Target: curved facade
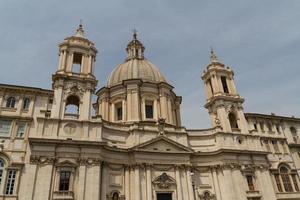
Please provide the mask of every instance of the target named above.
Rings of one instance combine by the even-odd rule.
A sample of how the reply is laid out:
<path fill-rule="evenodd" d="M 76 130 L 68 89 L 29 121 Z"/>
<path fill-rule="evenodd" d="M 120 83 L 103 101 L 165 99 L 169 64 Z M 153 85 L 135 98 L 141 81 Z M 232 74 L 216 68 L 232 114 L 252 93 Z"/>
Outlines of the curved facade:
<path fill-rule="evenodd" d="M 299 156 L 300 148 L 300 118 L 252 113 L 244 113 L 243 106 L 244 99 L 240 97 L 235 87 L 233 70 L 219 61 L 212 50 L 210 62 L 201 76 L 207 96 L 205 105 L 211 120 L 211 129 L 187 129 L 181 125 L 180 109 L 181 97 L 176 95 L 173 88 L 155 66 L 144 58 L 144 47 L 135 34 L 126 49 L 127 55 L 125 62 L 117 67 L 109 77 L 107 85 L 96 91 L 97 80 L 94 74 L 94 64 L 97 51 L 92 42 L 85 37 L 81 24 L 74 35 L 65 39 L 59 46 L 59 62 L 58 69 L 52 77 L 52 90 L 30 87 L 0 84 L 0 199 L 11 200 L 142 200 L 292 200 L 300 199 L 300 185 L 299 178 L 300 160 Z M 93 102 L 93 95 L 97 95 L 97 100 Z"/>

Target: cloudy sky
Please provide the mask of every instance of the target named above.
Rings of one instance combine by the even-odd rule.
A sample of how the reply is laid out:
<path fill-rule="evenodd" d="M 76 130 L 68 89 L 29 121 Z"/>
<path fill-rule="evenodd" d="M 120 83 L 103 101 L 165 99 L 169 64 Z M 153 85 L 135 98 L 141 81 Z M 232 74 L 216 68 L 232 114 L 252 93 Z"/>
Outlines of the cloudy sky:
<path fill-rule="evenodd" d="M 203 107 L 205 100 L 204 88 L 200 77 L 203 70 L 209 62 L 209 52 L 210 46 L 214 47 L 218 57 L 224 64 L 230 65 L 235 72 L 235 82 L 239 92 L 246 100 L 244 104 L 245 112 L 255 112 L 290 116 L 294 115 L 299 117 L 300 109 L 300 0 L 294 0 L 285 1 L 279 0 L 238 0 L 234 1 L 208 0 L 114 0 L 104 1 L 100 0 L 86 1 L 66 0 L 62 1 L 18 0 L 1 0 L 0 5 L 0 52 L 1 68 L 0 83 L 23 85 L 46 88 L 51 88 L 51 74 L 56 71 L 58 60 L 58 53 L 57 44 L 62 41 L 65 37 L 73 34 L 82 18 L 87 37 L 94 42 L 99 51 L 96 64 L 96 76 L 99 81 L 98 88 L 104 86 L 110 73 L 116 65 L 123 62 L 125 57 L 125 48 L 132 35 L 132 29 L 137 29 L 139 33 L 139 38 L 146 47 L 145 56 L 161 70 L 178 95 L 183 96 L 182 111 L 183 124 L 189 128 L 209 128 L 210 124 L 207 112 Z"/>

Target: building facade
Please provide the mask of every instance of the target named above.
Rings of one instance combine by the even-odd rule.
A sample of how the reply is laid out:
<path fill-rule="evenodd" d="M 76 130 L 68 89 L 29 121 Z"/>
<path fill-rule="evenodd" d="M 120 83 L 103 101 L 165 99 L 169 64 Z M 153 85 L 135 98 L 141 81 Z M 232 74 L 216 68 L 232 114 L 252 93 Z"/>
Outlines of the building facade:
<path fill-rule="evenodd" d="M 126 48 L 127 56 L 125 61 L 114 69 L 109 78 L 106 86 L 96 91 L 97 80 L 94 71 L 97 50 L 92 42 L 85 37 L 81 24 L 74 35 L 65 39 L 59 46 L 59 62 L 57 71 L 52 75 L 52 90 L 21 86 L 0 84 L 0 199 L 11 200 L 167 200 L 293 200 L 300 199 L 300 184 L 299 180 L 300 168 L 300 122 L 300 118 L 252 113 L 244 113 L 243 106 L 244 99 L 239 95 L 235 87 L 233 70 L 220 62 L 212 50 L 209 63 L 202 75 L 207 98 L 205 106 L 210 117 L 212 129 L 187 129 L 181 125 L 180 106 L 182 98 L 175 93 L 158 68 L 144 57 L 145 48 L 135 33 Z M 92 100 L 96 94 L 97 100 Z"/>

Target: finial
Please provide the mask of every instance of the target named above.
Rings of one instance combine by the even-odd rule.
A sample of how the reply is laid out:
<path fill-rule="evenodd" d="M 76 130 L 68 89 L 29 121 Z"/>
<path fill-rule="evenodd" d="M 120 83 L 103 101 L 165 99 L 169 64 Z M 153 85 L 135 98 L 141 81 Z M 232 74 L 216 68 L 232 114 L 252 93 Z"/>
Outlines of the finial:
<path fill-rule="evenodd" d="M 134 40 L 137 40 L 137 30 L 135 29 L 133 29 L 133 36 Z"/>
<path fill-rule="evenodd" d="M 210 59 L 211 63 L 218 62 L 218 59 L 214 52 L 213 48 L 211 47 L 210 55 Z"/>
<path fill-rule="evenodd" d="M 75 36 L 80 37 L 84 37 L 84 31 L 82 23 L 82 19 L 80 19 L 80 23 L 76 31 L 76 32 Z"/>

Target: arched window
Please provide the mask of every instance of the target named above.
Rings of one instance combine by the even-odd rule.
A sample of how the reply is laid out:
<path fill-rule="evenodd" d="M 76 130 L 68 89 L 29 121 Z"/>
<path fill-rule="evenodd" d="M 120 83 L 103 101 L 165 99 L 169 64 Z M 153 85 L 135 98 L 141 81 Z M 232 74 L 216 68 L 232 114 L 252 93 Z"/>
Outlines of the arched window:
<path fill-rule="evenodd" d="M 75 95 L 72 95 L 68 97 L 66 101 L 65 113 L 65 117 L 76 118 L 78 118 L 79 114 L 79 111 L 80 101 L 79 97 Z"/>
<path fill-rule="evenodd" d="M 119 193 L 118 192 L 114 192 L 112 196 L 112 200 L 119 200 Z"/>
<path fill-rule="evenodd" d="M 238 126 L 236 117 L 234 113 L 229 113 L 228 117 L 230 124 L 230 125 L 232 129 L 238 129 Z"/>
<path fill-rule="evenodd" d="M 29 108 L 30 103 L 30 99 L 28 98 L 24 98 L 23 105 L 23 110 L 28 110 Z"/>
<path fill-rule="evenodd" d="M 297 131 L 295 127 L 290 127 L 290 131 L 293 136 L 296 136 L 297 135 Z"/>
<path fill-rule="evenodd" d="M 280 167 L 279 171 L 282 181 L 284 188 L 286 192 L 293 192 L 293 189 L 291 180 L 289 174 L 289 169 L 287 167 L 283 166 L 281 167 Z"/>
<path fill-rule="evenodd" d="M 9 97 L 6 102 L 6 107 L 9 108 L 14 108 L 15 107 L 15 103 L 16 101 L 14 97 Z"/>
<path fill-rule="evenodd" d="M 3 178 L 3 173 L 5 162 L 4 163 L 3 159 L 0 158 L 0 186 Z"/>

